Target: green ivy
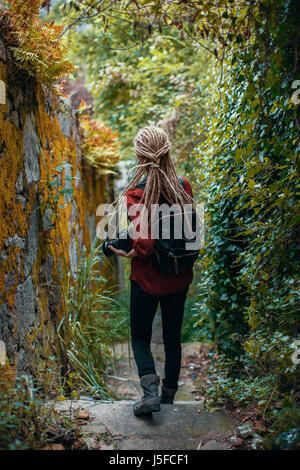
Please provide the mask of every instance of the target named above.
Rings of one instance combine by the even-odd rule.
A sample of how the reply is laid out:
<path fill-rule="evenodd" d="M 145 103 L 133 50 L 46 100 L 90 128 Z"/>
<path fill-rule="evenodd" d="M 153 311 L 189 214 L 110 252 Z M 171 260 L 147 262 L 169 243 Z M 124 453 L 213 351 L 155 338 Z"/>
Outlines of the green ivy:
<path fill-rule="evenodd" d="M 206 245 L 199 269 L 199 328 L 207 317 L 211 323 L 210 334 L 223 358 L 223 373 L 212 372 L 219 386 L 209 391 L 215 398 L 217 393 L 245 403 L 264 400 L 261 406 L 279 430 L 290 426 L 289 420 L 282 415 L 279 424 L 271 412 L 276 401 L 285 399 L 294 407 L 299 405 L 300 367 L 292 363 L 293 342 L 300 334 L 299 297 L 299 245 L 296 240 L 299 223 L 299 107 L 291 99 L 293 92 L 292 83 L 299 78 L 300 71 L 297 53 L 299 49 L 299 14 L 294 1 L 260 1 L 258 13 L 252 16 L 252 39 L 230 49 L 224 64 L 222 84 L 218 87 L 212 82 L 208 108 L 215 109 L 214 118 L 207 114 L 199 124 L 199 131 L 206 134 L 193 157 L 198 162 L 197 181 L 205 203 L 207 230 Z M 217 74 L 218 70 L 210 70 L 210 76 Z"/>

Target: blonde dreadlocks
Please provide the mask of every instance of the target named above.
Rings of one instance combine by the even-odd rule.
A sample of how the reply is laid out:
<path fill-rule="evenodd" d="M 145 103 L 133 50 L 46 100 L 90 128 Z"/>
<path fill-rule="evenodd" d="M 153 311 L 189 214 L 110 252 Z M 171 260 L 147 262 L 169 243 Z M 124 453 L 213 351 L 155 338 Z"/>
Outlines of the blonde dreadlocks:
<path fill-rule="evenodd" d="M 134 140 L 134 146 L 139 165 L 134 166 L 129 172 L 135 169 L 135 175 L 114 203 L 120 204 L 121 199 L 129 189 L 137 185 L 146 171 L 147 175 L 146 185 L 140 203 L 145 205 L 142 207 L 148 211 L 148 220 L 150 220 L 152 204 L 158 204 L 162 195 L 170 205 L 177 204 L 183 209 L 184 204 L 191 204 L 193 207 L 196 203 L 193 198 L 186 193 L 176 174 L 175 168 L 169 153 L 170 151 L 170 143 L 166 132 L 161 128 L 153 126 L 148 126 L 141 129 L 136 136 Z"/>

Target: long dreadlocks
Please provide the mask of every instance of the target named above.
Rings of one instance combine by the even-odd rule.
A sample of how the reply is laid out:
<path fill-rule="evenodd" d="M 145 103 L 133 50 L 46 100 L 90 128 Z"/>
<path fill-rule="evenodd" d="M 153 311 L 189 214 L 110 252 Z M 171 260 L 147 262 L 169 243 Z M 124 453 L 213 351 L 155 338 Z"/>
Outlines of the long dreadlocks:
<path fill-rule="evenodd" d="M 153 126 L 148 126 L 141 129 L 136 136 L 134 140 L 134 146 L 138 162 L 129 172 L 130 174 L 135 168 L 135 175 L 113 204 L 120 208 L 121 199 L 129 189 L 137 185 L 147 170 L 147 179 L 145 189 L 139 204 L 143 204 L 143 208 L 141 216 L 141 221 L 146 220 L 143 218 L 147 213 L 150 221 L 152 204 L 158 204 L 162 195 L 170 205 L 178 204 L 185 213 L 184 205 L 188 204 L 193 206 L 197 205 L 196 201 L 186 193 L 176 174 L 175 168 L 170 155 L 170 143 L 166 132 L 161 128 Z"/>

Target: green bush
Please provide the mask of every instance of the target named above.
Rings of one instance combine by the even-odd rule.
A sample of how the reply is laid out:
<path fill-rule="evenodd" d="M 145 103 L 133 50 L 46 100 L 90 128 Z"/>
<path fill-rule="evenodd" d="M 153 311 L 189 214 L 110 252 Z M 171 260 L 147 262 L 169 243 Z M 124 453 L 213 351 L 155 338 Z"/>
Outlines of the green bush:
<path fill-rule="evenodd" d="M 115 395 L 106 383 L 106 369 L 113 359 L 110 347 L 117 341 L 123 340 L 128 337 L 127 306 L 123 298 L 117 295 L 116 288 L 112 286 L 107 287 L 107 281 L 100 273 L 100 268 L 102 261 L 102 254 L 101 245 L 96 237 L 89 253 L 84 252 L 80 260 L 78 272 L 74 280 L 69 276 L 67 284 L 63 286 L 64 300 L 64 313 L 58 328 L 63 361 L 65 371 L 76 373 L 80 378 L 81 389 L 99 398 L 112 399 Z"/>
<path fill-rule="evenodd" d="M 212 372 L 215 385 L 208 391 L 213 398 L 233 400 L 244 404 L 256 402 L 261 413 L 273 423 L 275 434 L 299 424 L 299 412 L 294 413 L 293 423 L 289 420 L 290 409 L 299 409 L 300 367 L 292 363 L 292 342 L 300 336 L 299 295 L 299 247 L 296 236 L 299 225 L 299 106 L 291 100 L 293 83 L 300 75 L 297 53 L 299 49 L 299 13 L 294 2 L 278 1 L 274 2 L 262 1 L 254 11 L 249 27 L 252 33 L 250 40 L 243 40 L 237 47 L 231 46 L 224 63 L 222 83 L 211 83 L 209 110 L 215 109 L 213 120 L 208 114 L 199 125 L 200 132 L 205 132 L 203 143 L 195 150 L 195 161 L 198 166 L 197 181 L 205 204 L 207 232 L 204 254 L 199 270 L 200 308 L 198 322 L 200 327 L 205 318 L 210 321 L 210 337 L 216 342 L 223 359 L 221 365 Z M 210 78 L 218 75 L 218 69 L 210 72 Z M 274 405 L 281 402 L 277 410 Z"/>

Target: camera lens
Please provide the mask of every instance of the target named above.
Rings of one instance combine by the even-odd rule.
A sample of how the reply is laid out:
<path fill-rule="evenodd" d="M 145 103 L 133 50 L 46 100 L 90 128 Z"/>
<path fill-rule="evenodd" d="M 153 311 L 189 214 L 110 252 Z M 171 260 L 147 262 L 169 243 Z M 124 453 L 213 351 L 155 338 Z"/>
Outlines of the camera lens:
<path fill-rule="evenodd" d="M 103 243 L 102 246 L 103 251 L 105 255 L 105 256 L 109 257 L 113 255 L 115 253 L 107 246 L 109 245 L 113 246 L 116 249 L 120 249 L 119 239 L 115 239 L 117 240 L 108 241 Z"/>
<path fill-rule="evenodd" d="M 109 248 L 108 247 L 109 245 L 113 246 L 117 250 L 121 249 L 125 251 L 127 254 L 132 249 L 130 237 L 129 236 L 127 230 L 122 230 L 119 234 L 120 238 L 113 240 L 105 242 L 102 244 L 102 248 L 105 255 L 105 256 L 109 257 L 113 255 L 115 253 Z"/>

